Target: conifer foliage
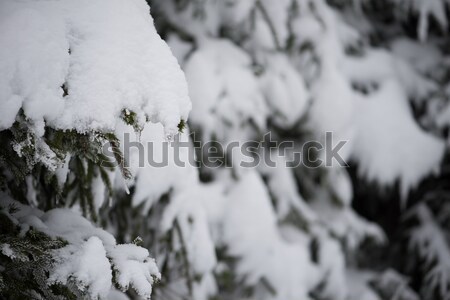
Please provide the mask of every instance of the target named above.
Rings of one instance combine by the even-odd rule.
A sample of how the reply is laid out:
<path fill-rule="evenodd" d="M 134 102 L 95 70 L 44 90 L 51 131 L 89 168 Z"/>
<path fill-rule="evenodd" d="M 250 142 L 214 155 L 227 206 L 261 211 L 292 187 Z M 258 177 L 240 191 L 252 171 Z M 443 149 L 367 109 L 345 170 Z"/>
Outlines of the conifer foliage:
<path fill-rule="evenodd" d="M 93 299 L 226 300 L 230 299 L 285 300 L 327 300 L 448 299 L 450 284 L 450 262 L 447 151 L 450 114 L 448 0 L 154 0 L 4 0 L 0 2 L 0 299 Z M 295 151 L 313 141 L 327 144 L 330 131 L 334 142 L 347 141 L 339 154 L 351 168 L 328 162 L 326 150 L 314 154 L 328 165 L 295 164 Z M 268 132 L 273 142 L 295 142 L 295 149 L 282 152 L 265 143 L 258 143 L 251 155 L 270 158 L 277 167 L 261 163 L 249 169 L 239 164 L 253 158 L 226 150 L 229 144 L 264 140 Z M 223 157 L 212 165 L 190 164 L 191 156 L 209 157 L 196 146 L 210 144 L 221 145 Z M 168 157 L 166 166 L 148 166 L 143 157 L 159 163 Z M 185 146 L 177 150 L 163 147 L 167 143 Z M 131 142 L 136 149 L 124 148 Z"/>

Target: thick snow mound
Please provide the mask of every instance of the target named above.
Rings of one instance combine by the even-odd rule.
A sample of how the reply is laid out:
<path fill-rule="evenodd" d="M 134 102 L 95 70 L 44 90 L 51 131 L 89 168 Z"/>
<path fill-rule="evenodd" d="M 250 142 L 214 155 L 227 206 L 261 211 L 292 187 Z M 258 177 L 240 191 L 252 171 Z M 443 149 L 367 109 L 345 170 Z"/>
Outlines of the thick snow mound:
<path fill-rule="evenodd" d="M 143 123 L 147 120 L 164 124 L 167 134 L 174 134 L 181 119 L 186 120 L 191 106 L 184 76 L 176 60 L 165 43 L 156 32 L 147 4 L 142 0 L 105 0 L 19 1 L 5 0 L 0 2 L 0 130 L 11 127 L 20 108 L 38 129 L 43 129 L 44 121 L 50 126 L 63 129 L 75 129 L 80 132 L 95 130 L 112 131 L 124 108 L 138 113 L 138 122 Z"/>
<path fill-rule="evenodd" d="M 267 109 L 263 95 L 259 88 L 259 84 L 250 68 L 252 62 L 250 56 L 229 41 L 216 39 L 205 39 L 197 50 L 186 63 L 185 69 L 188 80 L 190 93 L 195 108 L 191 115 L 191 119 L 194 124 L 203 128 L 206 136 L 215 133 L 219 140 L 234 140 L 245 132 L 242 128 L 251 120 L 259 128 L 264 128 L 267 114 Z"/>
<path fill-rule="evenodd" d="M 283 55 L 271 55 L 267 57 L 267 69 L 261 79 L 261 87 L 271 112 L 274 122 L 281 127 L 292 127 L 300 118 L 306 110 L 308 103 L 308 99 L 309 95 L 303 79 L 292 66 L 289 61 L 287 56 Z"/>
<path fill-rule="evenodd" d="M 417 185 L 421 179 L 438 169 L 444 153 L 445 146 L 443 141 L 426 132 L 415 123 L 407 102 L 405 93 L 395 82 L 388 82 L 380 88 L 379 92 L 365 99 L 357 99 L 357 106 L 359 113 L 356 117 L 358 128 L 355 138 L 353 155 L 367 179 L 372 180 L 384 185 L 389 185 L 399 178 L 402 196 L 406 196 L 409 189 Z"/>
<path fill-rule="evenodd" d="M 100 228 L 95 227 L 92 223 L 80 215 L 68 209 L 53 209 L 46 212 L 19 203 L 9 199 L 5 194 L 0 193 L 0 203 L 3 208 L 12 205 L 18 208 L 16 212 L 10 213 L 9 218 L 20 227 L 24 235 L 30 228 L 44 233 L 51 237 L 64 239 L 68 244 L 61 248 L 53 250 L 51 254 L 54 263 L 48 279 L 48 284 L 57 283 L 65 284 L 71 282 L 93 299 L 106 299 L 115 282 L 124 291 L 130 288 L 134 289 L 138 295 L 149 300 L 154 282 L 161 277 L 156 263 L 147 250 L 134 244 L 117 244 L 115 239 L 111 234 Z M 16 254 L 4 243 L 0 249 L 2 253 L 11 257 Z"/>
<path fill-rule="evenodd" d="M 43 223 L 40 229 L 50 235 L 62 237 L 70 244 L 54 252 L 54 257 L 57 264 L 50 278 L 50 282 L 60 282 L 64 284 L 69 280 L 74 280 L 80 288 L 87 288 L 89 295 L 95 298 L 99 296 L 104 298 L 112 288 L 113 271 L 119 287 L 125 291 L 132 286 L 139 295 L 146 298 L 150 298 L 154 279 L 161 276 L 154 260 L 150 257 L 147 249 L 131 244 L 117 244 L 113 236 L 102 229 L 94 227 L 90 222 L 79 215 L 66 209 L 54 209 L 42 215 L 41 219 Z"/>

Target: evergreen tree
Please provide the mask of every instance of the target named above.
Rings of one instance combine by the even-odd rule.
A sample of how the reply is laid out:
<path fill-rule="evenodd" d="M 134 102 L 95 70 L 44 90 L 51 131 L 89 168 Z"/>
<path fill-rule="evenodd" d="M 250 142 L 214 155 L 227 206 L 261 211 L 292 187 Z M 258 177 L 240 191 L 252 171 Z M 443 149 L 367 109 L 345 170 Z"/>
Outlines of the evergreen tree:
<path fill-rule="evenodd" d="M 27 1 L 3 0 L 0 9 L 0 297 L 8 299 L 196 299 L 364 300 L 381 299 L 447 299 L 450 279 L 446 165 L 449 113 L 448 4 L 447 0 L 218 0 L 148 0 L 151 10 L 144 0 L 97 0 Z M 337 143 L 348 141 L 339 153 L 350 169 L 328 160 L 327 151 L 308 151 L 308 142 Z M 189 165 L 193 151 L 202 162 L 215 155 L 199 150 L 198 144 L 219 147 L 220 158 L 209 164 Z M 297 150 L 306 149 L 303 159 L 322 159 L 328 165 L 298 164 Z M 250 142 L 251 157 L 230 150 L 228 146 Z M 273 148 L 273 143 L 294 142 L 295 149 Z M 255 169 L 240 166 L 259 157 L 261 161 Z M 168 162 L 164 167 L 149 166 L 147 160 Z M 263 163 L 270 157 L 277 167 Z"/>

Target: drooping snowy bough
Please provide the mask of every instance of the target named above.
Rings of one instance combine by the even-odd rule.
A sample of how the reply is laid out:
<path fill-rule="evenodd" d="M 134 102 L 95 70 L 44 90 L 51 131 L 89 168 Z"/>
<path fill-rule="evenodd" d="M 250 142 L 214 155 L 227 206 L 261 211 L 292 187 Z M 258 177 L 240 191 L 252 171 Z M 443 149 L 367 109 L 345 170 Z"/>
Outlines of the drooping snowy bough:
<path fill-rule="evenodd" d="M 124 109 L 135 112 L 137 125 L 142 126 L 147 120 L 164 125 L 167 134 L 175 134 L 178 130 L 177 126 L 183 118 L 185 121 L 191 108 L 184 76 L 168 47 L 155 30 L 147 4 L 143 1 L 66 1 L 2 1 L 0 42 L 2 46 L 0 56 L 2 101 L 0 105 L 1 117 L 0 129 L 6 129 L 12 126 L 21 108 L 28 121 L 33 123 L 36 134 L 40 137 L 44 134 L 44 125 L 57 129 L 74 130 L 81 133 L 94 131 L 113 132 Z"/>
<path fill-rule="evenodd" d="M 397 19 L 389 28 L 383 22 L 388 7 L 394 6 L 392 17 L 418 15 L 419 40 L 425 36 L 429 28 L 422 27 L 434 15 L 445 29 L 446 21 L 438 11 L 449 1 L 382 0 L 378 1 L 352 0 L 262 0 L 196 1 L 150 0 L 157 23 L 186 73 L 194 109 L 190 118 L 191 127 L 206 142 L 213 140 L 225 145 L 235 142 L 260 141 L 268 131 L 278 143 L 296 141 L 296 152 L 309 141 L 326 142 L 326 132 L 332 132 L 334 142 L 347 141 L 339 154 L 356 169 L 341 168 L 335 165 L 329 168 L 312 168 L 286 163 L 294 160 L 291 152 L 278 153 L 258 144 L 258 154 L 270 155 L 277 164 L 275 168 L 261 166 L 255 169 L 240 168 L 238 163 L 246 159 L 237 153 L 226 153 L 234 164 L 231 170 L 204 168 L 201 173 L 208 189 L 208 197 L 202 197 L 217 253 L 218 265 L 214 271 L 220 299 L 384 299 L 367 286 L 367 280 L 376 275 L 359 270 L 357 266 L 360 247 L 368 241 L 386 242 L 380 227 L 360 217 L 352 206 L 356 182 L 361 181 L 381 193 L 398 187 L 403 206 L 407 201 L 408 194 L 426 177 L 438 173 L 446 148 L 444 140 L 419 122 L 411 107 L 420 106 L 441 91 L 430 75 L 437 65 L 415 40 L 405 46 L 405 35 Z M 380 13 L 381 24 L 376 23 Z M 401 6 L 408 11 L 396 10 Z M 325 159 L 323 151 L 318 157 Z"/>

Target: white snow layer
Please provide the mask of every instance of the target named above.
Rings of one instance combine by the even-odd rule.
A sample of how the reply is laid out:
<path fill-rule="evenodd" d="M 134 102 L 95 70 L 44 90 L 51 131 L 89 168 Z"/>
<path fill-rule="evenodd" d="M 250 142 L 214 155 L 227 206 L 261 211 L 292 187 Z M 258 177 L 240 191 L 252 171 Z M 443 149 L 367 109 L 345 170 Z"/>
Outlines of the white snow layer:
<path fill-rule="evenodd" d="M 95 130 L 113 131 L 123 109 L 128 109 L 137 113 L 142 124 L 147 118 L 154 122 L 160 122 L 165 126 L 166 134 L 174 135 L 181 119 L 186 120 L 191 106 L 183 73 L 168 47 L 155 30 L 148 6 L 143 0 L 81 0 L 41 1 L 29 0 L 21 1 L 5 0 L 0 2 L 0 130 L 11 127 L 20 108 L 36 127 L 37 133 L 42 135 L 44 123 L 59 129 L 75 129 L 80 132 Z"/>
<path fill-rule="evenodd" d="M 130 150 L 130 170 L 136 179 L 129 185 L 134 185 L 135 189 L 132 199 L 132 203 L 135 207 L 143 203 L 142 215 L 146 215 L 151 208 L 165 194 L 170 194 L 170 202 L 164 210 L 159 228 L 164 232 L 174 229 L 175 237 L 172 243 L 173 251 L 180 251 L 181 247 L 185 247 L 187 257 L 192 268 L 192 273 L 202 275 L 201 280 L 193 283 L 193 290 L 194 298 L 200 300 L 206 300 L 216 292 L 215 285 L 212 272 L 217 263 L 215 253 L 215 249 L 208 225 L 208 221 L 202 200 L 211 195 L 198 179 L 198 171 L 189 161 L 189 153 L 193 155 L 193 149 L 190 148 L 188 128 L 173 141 L 169 142 L 165 139 L 163 125 L 148 123 L 144 127 L 140 135 L 134 135 L 132 127 L 123 124 L 117 127 L 117 136 L 123 138 L 125 133 L 130 135 L 131 142 L 141 142 L 143 158 L 147 161 L 139 167 L 139 152 L 136 146 Z M 167 165 L 159 167 L 148 166 L 147 158 L 151 158 L 156 163 L 167 161 Z M 177 143 L 186 143 L 177 150 L 173 146 Z M 185 166 L 176 165 L 176 159 Z M 164 263 L 163 259 L 157 263 Z"/>
<path fill-rule="evenodd" d="M 424 131 L 414 119 L 409 102 L 409 98 L 424 97 L 432 91 L 434 87 L 430 82 L 416 73 L 413 68 L 400 59 L 395 60 L 384 51 L 371 51 L 363 58 L 347 59 L 344 70 L 347 75 L 352 81 L 364 86 L 374 84 L 374 88 L 366 95 L 353 95 L 354 105 L 356 112 L 354 122 L 357 129 L 353 141 L 352 157 L 359 163 L 360 171 L 368 180 L 372 180 L 384 185 L 390 185 L 398 179 L 400 183 L 401 194 L 405 198 L 409 190 L 418 184 L 421 179 L 434 171 L 438 170 L 445 148 L 444 141 Z"/>
<path fill-rule="evenodd" d="M 251 57 L 229 41 L 225 40 L 204 39 L 198 50 L 186 61 L 185 70 L 189 85 L 190 95 L 195 108 L 190 115 L 192 122 L 204 130 L 205 138 L 215 133 L 217 140 L 226 141 L 234 140 L 243 133 L 242 126 L 248 126 L 248 119 L 252 120 L 259 128 L 264 128 L 267 111 L 263 95 L 260 90 L 258 82 L 250 68 L 251 64 Z"/>
<path fill-rule="evenodd" d="M 308 238 L 305 236 L 303 241 L 287 242 L 280 236 L 275 213 L 271 204 L 268 193 L 262 180 L 256 171 L 247 172 L 239 182 L 235 183 L 228 195 L 228 201 L 225 207 L 223 223 L 223 239 L 231 255 L 242 258 L 237 268 L 240 275 L 246 278 L 248 284 L 256 284 L 262 280 L 266 280 L 278 293 L 272 299 L 308 299 L 308 292 L 318 280 L 318 271 L 309 258 L 308 247 Z M 301 231 L 296 231 L 299 235 Z"/>
<path fill-rule="evenodd" d="M 147 249 L 131 244 L 116 244 L 115 238 L 109 233 L 99 228 L 94 227 L 92 223 L 75 212 L 65 209 L 54 209 L 44 213 L 37 209 L 10 200 L 6 194 L 0 193 L 2 204 L 13 204 L 19 209 L 9 217 L 19 225 L 24 233 L 32 227 L 52 237 L 59 237 L 68 242 L 67 246 L 53 251 L 52 256 L 55 262 L 54 267 L 50 274 L 49 283 L 60 283 L 65 284 L 70 281 L 76 284 L 81 290 L 85 290 L 92 298 L 106 299 L 113 286 L 113 271 L 119 286 L 124 291 L 131 287 L 142 297 L 149 299 L 151 295 L 154 280 L 161 277 L 154 259 L 150 257 Z M 2 244 L 0 249 L 4 254 L 9 256 L 14 255 L 6 244 Z"/>

